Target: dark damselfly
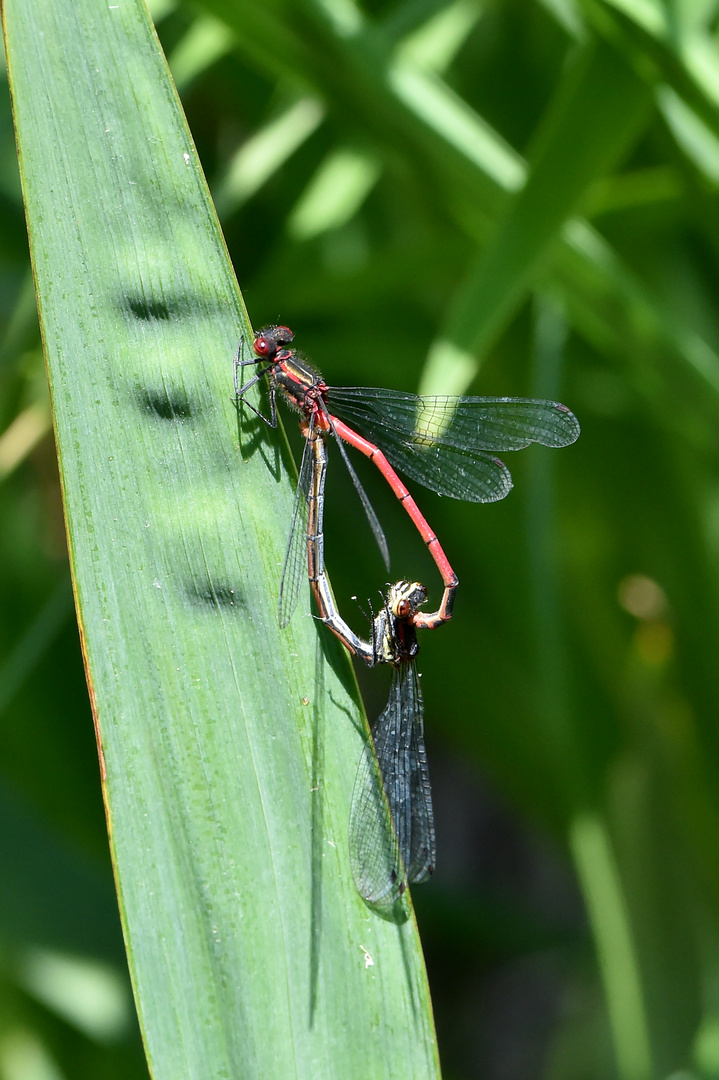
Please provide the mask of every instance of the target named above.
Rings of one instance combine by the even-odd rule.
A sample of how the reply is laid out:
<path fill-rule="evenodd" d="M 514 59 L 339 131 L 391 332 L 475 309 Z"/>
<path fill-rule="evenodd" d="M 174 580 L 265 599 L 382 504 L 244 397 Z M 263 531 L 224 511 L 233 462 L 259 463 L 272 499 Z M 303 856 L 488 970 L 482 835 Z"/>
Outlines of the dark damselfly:
<path fill-rule="evenodd" d="M 321 619 L 350 651 L 370 666 L 383 662 L 393 667 L 388 704 L 372 726 L 372 737 L 363 750 L 353 791 L 349 827 L 350 864 L 357 889 L 367 902 L 385 907 L 401 897 L 408 884 L 424 882 L 434 871 L 436 846 L 431 791 L 424 737 L 423 702 L 415 660 L 419 648 L 415 626 L 419 609 L 428 597 L 424 586 L 416 582 L 400 581 L 388 587 L 382 608 L 372 622 L 371 641 L 364 641 L 355 634 L 338 612 L 324 569 L 323 516 L 327 450 L 324 431 L 304 426 L 312 466 L 311 481 L 308 494 L 307 557 L 309 576 Z"/>

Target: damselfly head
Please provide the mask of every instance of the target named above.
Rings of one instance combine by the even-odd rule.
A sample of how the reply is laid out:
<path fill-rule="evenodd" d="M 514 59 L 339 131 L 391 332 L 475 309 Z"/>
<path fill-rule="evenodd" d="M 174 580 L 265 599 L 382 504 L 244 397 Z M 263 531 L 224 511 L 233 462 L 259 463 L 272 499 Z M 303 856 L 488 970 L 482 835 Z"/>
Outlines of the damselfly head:
<path fill-rule="evenodd" d="M 398 667 L 415 658 L 419 649 L 414 621 L 414 616 L 427 597 L 426 588 L 418 582 L 400 581 L 389 586 L 384 605 L 373 622 L 373 640 L 375 644 L 375 662 L 388 663 Z"/>
<path fill-rule="evenodd" d="M 386 598 L 386 605 L 395 617 L 403 621 L 410 620 L 417 612 L 420 607 L 427 601 L 427 588 L 419 582 L 400 581 L 390 586 Z"/>
<path fill-rule="evenodd" d="M 257 332 L 253 344 L 253 348 L 257 356 L 263 359 L 274 359 L 278 351 L 292 343 L 294 335 L 290 328 L 280 325 L 273 325 L 264 328 Z"/>

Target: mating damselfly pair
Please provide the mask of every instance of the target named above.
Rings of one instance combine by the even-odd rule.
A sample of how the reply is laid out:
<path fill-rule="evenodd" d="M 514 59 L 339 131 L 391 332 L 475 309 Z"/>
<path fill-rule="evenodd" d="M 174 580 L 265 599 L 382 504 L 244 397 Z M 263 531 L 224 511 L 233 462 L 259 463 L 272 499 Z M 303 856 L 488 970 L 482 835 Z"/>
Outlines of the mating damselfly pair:
<path fill-rule="evenodd" d="M 493 502 L 505 497 L 513 485 L 508 468 L 495 454 L 522 449 L 534 442 L 549 447 L 566 447 L 578 438 L 580 427 L 570 409 L 558 402 L 519 398 L 421 396 L 376 388 L 337 388 L 328 386 L 319 373 L 291 347 L 294 334 L 285 326 L 266 327 L 254 336 L 252 359 L 242 359 L 242 341 L 235 363 L 235 395 L 273 428 L 277 425 L 276 400 L 278 393 L 299 416 L 305 442 L 279 594 L 279 622 L 286 627 L 296 606 L 306 565 L 321 619 L 353 654 L 369 665 L 388 662 L 394 668 L 388 705 L 372 727 L 373 746 L 368 744 L 361 759 L 350 812 L 350 851 L 354 881 L 366 901 L 386 905 L 401 896 L 408 883 L 424 881 L 433 871 L 435 860 L 434 822 L 423 732 L 423 704 L 415 665 L 418 629 L 434 629 L 451 619 L 459 581 L 438 539 L 395 469 L 441 495 L 476 502 Z M 419 582 L 401 581 L 388 588 L 382 608 L 372 623 L 371 641 L 362 641 L 346 624 L 337 609 L 325 576 L 322 529 L 328 434 L 333 437 L 346 464 L 388 569 L 389 553 L 384 533 L 345 450 L 345 442 L 373 461 L 413 521 L 439 570 L 445 588 L 436 612 L 420 612 L 428 593 Z M 246 393 L 266 376 L 269 382 L 269 418 L 248 402 Z M 249 365 L 260 367 L 250 380 L 240 386 L 239 371 Z"/>

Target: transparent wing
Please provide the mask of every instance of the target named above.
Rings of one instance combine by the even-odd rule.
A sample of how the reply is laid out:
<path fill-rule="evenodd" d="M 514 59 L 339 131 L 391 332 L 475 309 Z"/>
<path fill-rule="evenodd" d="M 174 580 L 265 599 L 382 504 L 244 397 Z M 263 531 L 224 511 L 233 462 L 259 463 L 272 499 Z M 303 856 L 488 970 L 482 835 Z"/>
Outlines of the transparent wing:
<path fill-rule="evenodd" d="M 423 727 L 423 703 L 416 665 L 410 663 L 402 673 L 403 678 L 412 684 L 403 691 L 404 702 L 408 703 L 413 716 L 410 732 L 410 780 L 411 826 L 410 840 L 405 857 L 408 882 L 413 883 L 422 883 L 433 873 L 436 862 L 436 841 L 430 781 Z"/>
<path fill-rule="evenodd" d="M 373 746 L 370 740 L 363 748 L 353 791 L 349 827 L 349 851 L 352 874 L 358 892 L 368 903 L 390 905 L 404 892 L 405 879 L 398 843 Z"/>
<path fill-rule="evenodd" d="M 353 792 L 349 830 L 350 858 L 353 876 L 358 891 L 369 902 L 380 905 L 390 904 L 402 894 L 408 882 L 425 880 L 433 870 L 435 859 L 435 835 L 429 778 L 423 736 L 423 704 L 414 662 L 408 662 L 393 670 L 388 705 L 373 726 L 373 739 L 363 750 Z"/>
<path fill-rule="evenodd" d="M 420 396 L 376 388 L 332 388 L 327 391 L 328 405 L 340 418 L 357 427 L 361 433 L 381 447 L 396 469 L 440 494 L 471 501 L 488 502 L 503 498 L 512 487 L 511 475 L 503 462 L 493 456 L 495 452 L 515 451 L 536 442 L 549 447 L 562 447 L 574 442 L 581 431 L 576 418 L 567 407 L 557 402 L 518 398 L 448 397 Z"/>
<path fill-rule="evenodd" d="M 308 498 L 312 474 L 312 455 L 309 440 L 305 441 L 297 487 L 294 500 L 290 533 L 285 555 L 279 592 L 278 619 L 280 627 L 284 629 L 289 623 L 296 608 L 303 581 L 307 581 L 307 542 Z"/>
<path fill-rule="evenodd" d="M 390 561 L 388 545 L 385 535 L 378 518 L 349 458 L 342 440 L 338 435 L 332 423 L 331 417 L 327 414 L 328 421 L 336 442 L 361 502 L 388 573 L 390 572 Z"/>

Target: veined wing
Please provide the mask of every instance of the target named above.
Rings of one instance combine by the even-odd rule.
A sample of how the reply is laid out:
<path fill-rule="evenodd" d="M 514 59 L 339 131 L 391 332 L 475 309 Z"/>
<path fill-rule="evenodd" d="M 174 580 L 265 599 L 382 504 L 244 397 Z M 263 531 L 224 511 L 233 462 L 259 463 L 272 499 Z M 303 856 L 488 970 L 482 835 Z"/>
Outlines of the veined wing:
<path fill-rule="evenodd" d="M 343 418 L 353 419 L 383 431 L 389 427 L 420 442 L 490 453 L 519 450 L 534 442 L 550 447 L 561 447 L 574 443 L 581 430 L 575 416 L 566 406 L 554 401 L 523 398 L 423 396 L 376 388 L 340 388 L 330 387 L 326 393 L 330 408 Z"/>
<path fill-rule="evenodd" d="M 305 440 L 297 487 L 294 500 L 290 533 L 285 555 L 279 592 L 278 619 L 280 627 L 284 629 L 289 623 L 296 608 L 303 581 L 307 581 L 307 542 L 308 500 L 312 475 L 313 458 L 309 440 Z"/>
<path fill-rule="evenodd" d="M 435 839 L 429 780 L 423 737 L 423 705 L 414 662 L 408 662 L 393 670 L 389 700 L 385 709 L 373 726 L 373 740 L 366 745 L 360 761 L 353 794 L 349 830 L 350 859 L 354 881 L 359 892 L 367 901 L 379 905 L 389 905 L 402 894 L 408 882 L 425 880 L 433 870 L 435 858 Z"/>
<path fill-rule="evenodd" d="M 493 453 L 521 449 L 534 442 L 551 447 L 570 445 L 579 436 L 579 424 L 569 409 L 557 402 L 520 398 L 442 397 L 413 395 L 373 388 L 332 388 L 327 391 L 328 404 L 331 410 L 379 446 L 398 470 L 440 494 L 471 501 L 488 502 L 503 498 L 512 487 L 510 471 Z"/>
<path fill-rule="evenodd" d="M 378 518 L 350 460 L 342 440 L 337 433 L 330 415 L 326 413 L 329 424 L 339 450 L 363 507 L 364 511 L 388 573 L 390 569 L 390 559 L 388 545 L 385 535 Z"/>
<path fill-rule="evenodd" d="M 411 823 L 410 840 L 406 856 L 407 879 L 411 883 L 422 883 L 433 873 L 436 863 L 436 841 L 430 780 L 424 736 L 424 708 L 416 665 L 412 663 L 403 666 L 399 676 L 409 684 L 402 689 L 403 700 L 412 717 L 410 736 L 410 785 Z"/>

